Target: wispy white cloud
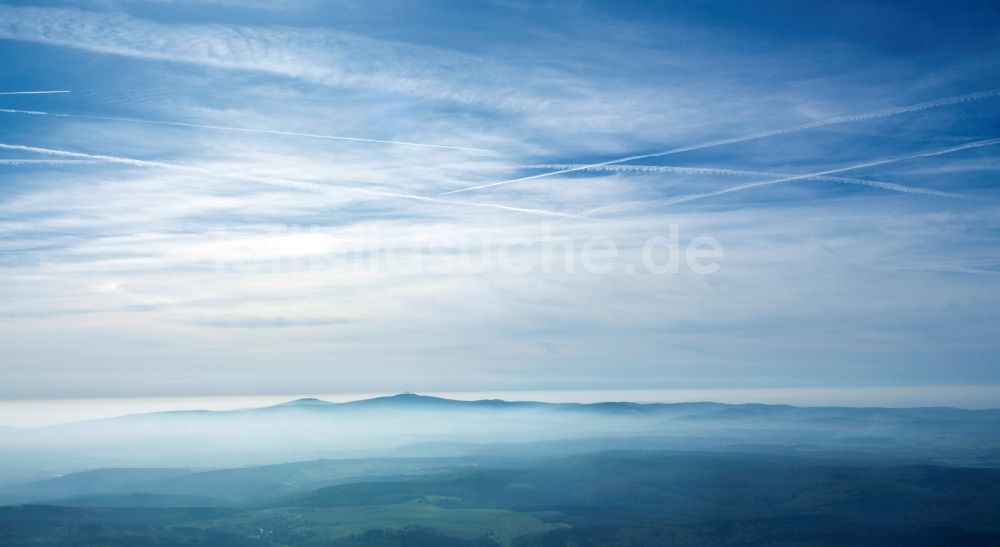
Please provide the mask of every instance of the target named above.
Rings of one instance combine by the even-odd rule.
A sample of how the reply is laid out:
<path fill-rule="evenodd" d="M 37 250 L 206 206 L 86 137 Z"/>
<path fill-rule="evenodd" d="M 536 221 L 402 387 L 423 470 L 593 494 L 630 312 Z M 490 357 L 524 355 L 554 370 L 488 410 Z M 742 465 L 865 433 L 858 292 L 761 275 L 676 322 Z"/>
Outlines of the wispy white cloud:
<path fill-rule="evenodd" d="M 65 86 L 73 95 L 5 97 L 0 141 L 24 146 L 0 150 L 0 289 L 0 394 L 110 393 L 189 392 L 193 379 L 206 390 L 395 389 L 537 388 L 775 384 L 830 385 L 849 381 L 995 379 L 998 276 L 968 272 L 996 270 L 998 219 L 994 162 L 987 148 L 930 162 L 884 163 L 857 177 L 818 175 L 826 184 L 786 185 L 773 200 L 736 192 L 689 207 L 654 206 L 602 220 L 557 217 L 621 202 L 705 194 L 731 184 L 809 175 L 869 158 L 895 158 L 996 135 L 997 101 L 977 96 L 945 108 L 917 101 L 1000 86 L 992 46 L 955 50 L 936 42 L 933 55 L 909 55 L 817 20 L 808 34 L 774 38 L 769 30 L 692 22 L 674 10 L 641 21 L 607 3 L 524 5 L 462 3 L 469 27 L 413 14 L 417 4 L 315 6 L 273 17 L 261 2 L 167 2 L 139 7 L 131 0 L 72 0 L 85 10 L 0 6 L 0 48 L 9 90 Z M 436 197 L 443 191 L 520 176 L 516 166 L 564 158 L 554 171 L 676 144 L 710 143 L 725 135 L 755 135 L 770 127 L 800 127 L 862 110 L 887 116 L 692 151 L 678 167 L 608 164 L 542 184 L 507 185 L 478 204 Z M 624 265 L 640 265 L 647 241 L 668 234 L 678 224 L 681 248 L 698 236 L 713 236 L 726 250 L 717 275 L 628 273 Z M 622 255 L 611 274 L 565 273 L 558 253 L 548 273 L 543 245 L 580 247 L 591 238 L 611 238 Z M 497 150 L 492 153 L 309 138 L 301 135 L 346 136 Z M 512 259 L 536 268 L 514 276 L 493 258 L 505 247 Z M 903 199 L 898 192 L 959 192 L 970 199 Z M 926 108 L 917 115 L 894 115 L 881 109 L 888 103 Z M 221 130 L 216 128 L 261 128 L 300 135 Z M 912 267 L 913 263 L 951 265 L 964 271 Z M 852 192 L 844 183 L 897 192 Z M 62 111 L 92 118 L 42 115 Z"/>
<path fill-rule="evenodd" d="M 123 14 L 69 9 L 16 7 L 0 5 L 0 37 L 83 49 L 96 52 L 156 60 L 190 63 L 220 68 L 258 71 L 335 87 L 349 87 L 406 93 L 432 99 L 472 104 L 486 104 L 501 108 L 537 108 L 528 94 L 521 92 L 513 80 L 514 73 L 497 61 L 480 58 L 441 48 L 374 39 L 343 31 L 279 27 L 248 27 L 213 25 L 172 25 L 134 18 Z"/>

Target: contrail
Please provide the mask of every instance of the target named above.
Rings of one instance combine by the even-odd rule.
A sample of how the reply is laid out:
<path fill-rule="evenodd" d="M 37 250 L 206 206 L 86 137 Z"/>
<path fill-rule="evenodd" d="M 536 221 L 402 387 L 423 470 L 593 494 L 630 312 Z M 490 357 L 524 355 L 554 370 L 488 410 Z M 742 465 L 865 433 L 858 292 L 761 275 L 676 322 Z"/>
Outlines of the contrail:
<path fill-rule="evenodd" d="M 0 92 L 0 95 L 24 95 L 47 94 L 57 94 L 72 93 L 67 90 L 44 90 L 42 91 L 22 91 L 4 92 Z"/>
<path fill-rule="evenodd" d="M 104 155 L 96 155 L 55 149 L 51 149 L 24 145 L 17 145 L 0 143 L 0 149 L 13 150 L 57 156 L 84 159 L 94 161 L 99 161 L 145 167 L 178 168 L 188 170 L 183 166 L 159 162 Z"/>
<path fill-rule="evenodd" d="M 0 109 L 0 112 L 5 113 L 21 114 L 34 115 L 48 115 L 48 112 L 26 110 L 10 109 Z"/>
<path fill-rule="evenodd" d="M 152 167 L 253 182 L 274 186 L 324 193 L 346 192 L 386 198 L 393 198 L 461 206 L 498 209 L 513 212 L 594 221 L 580 215 L 533 208 L 528 208 L 489 203 L 446 200 L 427 196 L 338 185 L 322 184 L 276 177 L 268 177 L 216 171 L 199 167 L 155 161 L 143 160 L 117 156 L 87 154 L 63 150 L 0 143 L 0 149 L 13 150 L 43 154 L 76 159 L 94 160 L 139 167 Z"/>
<path fill-rule="evenodd" d="M 874 160 L 849 166 L 799 175 L 794 175 L 763 181 L 735 186 L 716 191 L 655 200 L 636 201 L 592 209 L 580 214 L 584 216 L 595 215 L 624 210 L 650 203 L 661 203 L 667 205 L 673 205 L 707 198 L 764 186 L 813 178 L 864 168 L 921 158 L 943 155 L 968 149 L 991 146 L 1000 144 L 1000 138 L 989 139 L 977 141 L 955 146 L 903 156 Z"/>
<path fill-rule="evenodd" d="M 969 94 L 950 97 L 899 107 L 859 114 L 829 118 L 805 124 L 741 136 L 711 141 L 657 152 L 626 157 L 570 168 L 557 170 L 530 176 L 473 186 L 442 193 L 441 196 L 551 176 L 603 166 L 697 150 L 749 141 L 833 125 L 893 116 L 992 97 L 1000 95 L 1000 89 L 993 89 Z"/>
<path fill-rule="evenodd" d="M 641 165 L 607 165 L 589 168 L 586 170 L 620 172 L 644 172 L 734 176 L 743 177 L 787 177 L 792 175 L 780 173 L 708 167 L 655 166 Z M 910 186 L 889 182 L 847 177 L 823 176 L 817 176 L 808 178 L 814 180 L 866 186 L 897 192 L 923 194 L 944 197 L 962 198 L 960 195 L 931 189 Z M 563 169 L 576 167 L 580 164 L 551 164 L 549 165 L 540 165 L 520 166 L 525 169 Z"/>
<path fill-rule="evenodd" d="M 74 165 L 100 163 L 105 160 L 87 159 L 0 159 L 0 165 Z"/>
<path fill-rule="evenodd" d="M 899 265 L 905 269 L 911 269 L 931 271 L 937 271 L 970 274 L 995 275 L 1000 275 L 1000 270 L 991 270 L 979 268 L 974 268 L 966 266 L 941 263 L 911 263 Z"/>
<path fill-rule="evenodd" d="M 264 134 L 356 142 L 384 144 L 454 150 L 494 153 L 493 150 L 469 147 L 387 140 L 305 133 L 287 131 L 212 125 L 118 117 L 77 114 L 55 113 L 39 111 L 12 109 L 0 109 L 1 113 L 18 114 L 110 121 L 203 129 L 247 133 Z"/>

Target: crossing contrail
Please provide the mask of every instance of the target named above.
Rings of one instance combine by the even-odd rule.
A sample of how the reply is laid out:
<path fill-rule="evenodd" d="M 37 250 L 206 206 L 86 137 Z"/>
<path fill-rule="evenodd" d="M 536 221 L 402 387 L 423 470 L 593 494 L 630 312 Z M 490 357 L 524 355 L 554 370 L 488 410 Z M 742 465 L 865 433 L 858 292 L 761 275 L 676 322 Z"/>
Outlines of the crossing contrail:
<path fill-rule="evenodd" d="M 41 91 L 20 91 L 4 92 L 0 92 L 0 95 L 24 95 L 47 94 L 58 94 L 71 93 L 67 90 L 43 90 Z"/>
<path fill-rule="evenodd" d="M 0 143 L 0 149 L 22 151 L 75 159 L 99 161 L 141 167 L 159 168 L 252 182 L 268 185 L 322 193 L 353 193 L 377 197 L 401 199 L 458 206 L 488 208 L 521 213 L 584 220 L 593 220 L 579 215 L 534 208 L 529 208 L 489 203 L 447 200 L 431 197 L 390 191 L 376 190 L 348 186 L 323 184 L 276 177 L 266 177 L 218 171 L 199 167 L 116 156 L 89 154 L 64 150 Z"/>
<path fill-rule="evenodd" d="M 181 122 L 150 120 L 143 119 L 79 114 L 55 113 L 42 111 L 11 109 L 0 109 L 0 113 L 29 115 L 122 122 L 129 123 L 181 127 L 247 133 L 298 137 L 318 139 L 383 144 L 454 150 L 493 153 L 493 150 L 469 147 L 401 141 L 330 135 L 252 128 L 199 124 Z"/>
<path fill-rule="evenodd" d="M 1000 88 L 950 97 L 899 107 L 859 114 L 829 118 L 805 124 L 746 135 L 711 141 L 652 153 L 636 155 L 528 176 L 458 189 L 440 194 L 441 196 L 541 178 L 603 166 L 697 150 L 744 142 L 834 125 L 868 120 L 887 117 L 993 97 L 1000 95 Z"/>
<path fill-rule="evenodd" d="M 967 143 L 950 147 L 907 155 L 870 161 L 839 168 L 804 174 L 787 176 L 774 179 L 739 185 L 716 191 L 654 200 L 632 201 L 588 210 L 580 214 L 584 216 L 596 215 L 620 211 L 652 203 L 658 203 L 666 205 L 673 205 L 741 191 L 764 186 L 813 178 L 864 168 L 894 163 L 914 159 L 943 155 L 964 150 L 1000 144 L 1000 138 L 994 138 Z"/>
<path fill-rule="evenodd" d="M 707 175 L 718 175 L 744 177 L 786 177 L 790 174 L 725 168 L 703 167 L 634 165 L 607 165 L 586 169 L 598 171 L 652 173 L 669 173 Z M 946 197 L 962 197 L 956 194 L 930 189 L 899 184 L 890 182 L 848 177 L 824 176 L 809 177 L 809 180 L 814 180 L 873 187 L 896 192 L 922 194 Z M 579 164 L 554 164 L 546 165 L 521 166 L 526 169 L 563 169 L 575 167 Z"/>

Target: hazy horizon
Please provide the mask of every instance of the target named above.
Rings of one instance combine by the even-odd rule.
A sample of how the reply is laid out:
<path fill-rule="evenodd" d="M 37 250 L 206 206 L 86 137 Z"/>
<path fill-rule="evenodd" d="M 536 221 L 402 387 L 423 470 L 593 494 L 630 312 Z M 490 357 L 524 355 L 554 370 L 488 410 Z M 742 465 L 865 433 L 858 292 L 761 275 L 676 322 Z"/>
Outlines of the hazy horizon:
<path fill-rule="evenodd" d="M 417 394 L 459 400 L 500 399 L 510 401 L 564 402 L 577 403 L 620 402 L 652 403 L 714 402 L 730 404 L 745 404 L 749 403 L 803 406 L 872 407 L 890 408 L 945 407 L 972 409 L 1000 409 L 1000 386 L 883 386 L 879 387 L 806 388 L 683 389 L 589 390 L 421 392 Z M 108 398 L 104 397 L 69 399 L 0 399 L 0 426 L 38 427 L 142 413 L 181 410 L 231 410 L 260 407 L 283 403 L 303 398 L 315 398 L 332 402 L 346 402 L 393 395 L 404 392 L 322 393 L 167 397 L 160 396 Z"/>

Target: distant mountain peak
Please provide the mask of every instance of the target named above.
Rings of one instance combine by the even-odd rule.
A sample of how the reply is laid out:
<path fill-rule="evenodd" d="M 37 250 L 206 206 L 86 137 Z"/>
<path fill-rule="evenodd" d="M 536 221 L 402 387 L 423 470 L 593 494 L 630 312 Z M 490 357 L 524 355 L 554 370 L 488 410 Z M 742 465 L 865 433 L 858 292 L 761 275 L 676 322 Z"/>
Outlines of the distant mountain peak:
<path fill-rule="evenodd" d="M 438 399 L 435 397 L 417 394 L 412 392 L 407 391 L 395 395 L 387 396 L 387 398 L 401 400 L 413 400 L 434 399 Z"/>
<path fill-rule="evenodd" d="M 359 406 L 363 407 L 374 406 L 388 406 L 392 407 L 401 406 L 420 406 L 455 405 L 468 404 L 464 401 L 458 401 L 432 396 L 418 394 L 410 392 L 405 392 L 397 394 L 354 401 L 345 404 L 352 406 Z"/>
<path fill-rule="evenodd" d="M 430 404 L 460 402 L 437 397 L 422 395 L 410 392 L 404 392 L 398 394 L 358 400 L 342 403 L 336 403 L 312 397 L 306 397 L 297 399 L 276 405 L 276 407 L 321 407 L 347 405 L 351 406 L 360 405 L 366 406 L 370 405 L 389 404 L 393 405 L 404 404 Z"/>
<path fill-rule="evenodd" d="M 281 404 L 280 406 L 323 406 L 330 405 L 334 404 L 334 403 L 316 398 L 310 397 L 301 398 Z"/>
<path fill-rule="evenodd" d="M 370 400 L 378 400 L 398 402 L 428 402 L 451 401 L 450 399 L 418 394 L 407 391 L 399 394 L 375 398 Z"/>

